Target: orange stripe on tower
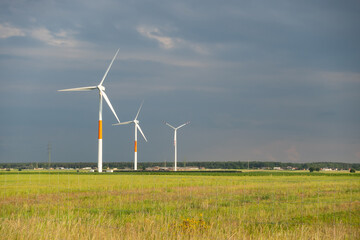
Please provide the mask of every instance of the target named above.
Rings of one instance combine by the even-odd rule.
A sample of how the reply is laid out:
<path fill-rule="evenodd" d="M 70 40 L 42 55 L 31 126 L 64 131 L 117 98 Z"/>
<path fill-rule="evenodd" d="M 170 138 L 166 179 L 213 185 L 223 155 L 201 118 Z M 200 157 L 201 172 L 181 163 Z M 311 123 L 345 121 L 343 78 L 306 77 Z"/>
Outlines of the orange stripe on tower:
<path fill-rule="evenodd" d="M 102 139 L 102 120 L 99 120 L 98 125 L 98 139 Z"/>
<path fill-rule="evenodd" d="M 134 144 L 134 152 L 137 152 L 137 141 L 135 141 Z"/>

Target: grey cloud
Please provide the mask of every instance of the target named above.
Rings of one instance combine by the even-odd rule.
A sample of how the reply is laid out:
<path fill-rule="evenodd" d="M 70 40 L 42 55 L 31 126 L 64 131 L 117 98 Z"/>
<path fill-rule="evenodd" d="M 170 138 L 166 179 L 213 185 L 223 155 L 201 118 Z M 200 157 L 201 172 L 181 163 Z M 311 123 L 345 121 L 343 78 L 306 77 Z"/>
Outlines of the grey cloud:
<path fill-rule="evenodd" d="M 121 50 L 106 80 L 107 92 L 121 121 L 133 115 L 142 99 L 145 99 L 141 122 L 150 143 L 141 143 L 140 161 L 160 161 L 172 159 L 171 134 L 162 124 L 163 119 L 177 124 L 190 120 L 191 124 L 181 134 L 181 155 L 188 160 L 265 160 L 294 161 L 358 161 L 360 115 L 357 110 L 359 102 L 359 3 L 355 1 L 303 1 L 299 2 L 275 1 L 183 1 L 179 2 L 159 1 L 138 1 L 134 2 L 116 1 L 2 1 L 0 7 L 0 77 L 2 85 L 0 92 L 0 111 L 7 114 L 1 119 L 0 140 L 0 161 L 35 161 L 41 157 L 49 140 L 53 142 L 54 158 L 65 161 L 96 161 L 96 125 L 98 105 L 96 94 L 59 94 L 57 89 L 98 84 L 117 47 Z M 131 132 L 126 128 L 112 128 L 113 117 L 107 108 L 104 113 L 104 161 L 131 161 Z M 17 152 L 17 146 L 26 150 Z"/>

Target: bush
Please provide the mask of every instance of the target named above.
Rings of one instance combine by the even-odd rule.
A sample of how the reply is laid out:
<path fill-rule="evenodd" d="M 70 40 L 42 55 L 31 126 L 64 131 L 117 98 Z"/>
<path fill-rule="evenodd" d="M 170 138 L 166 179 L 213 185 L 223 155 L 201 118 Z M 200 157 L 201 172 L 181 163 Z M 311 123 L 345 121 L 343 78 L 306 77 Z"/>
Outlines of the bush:
<path fill-rule="evenodd" d="M 314 170 L 313 166 L 312 168 L 311 166 L 309 169 L 310 172 L 313 172 Z"/>
<path fill-rule="evenodd" d="M 351 168 L 350 171 L 350 173 L 355 173 L 356 172 L 355 169 Z"/>

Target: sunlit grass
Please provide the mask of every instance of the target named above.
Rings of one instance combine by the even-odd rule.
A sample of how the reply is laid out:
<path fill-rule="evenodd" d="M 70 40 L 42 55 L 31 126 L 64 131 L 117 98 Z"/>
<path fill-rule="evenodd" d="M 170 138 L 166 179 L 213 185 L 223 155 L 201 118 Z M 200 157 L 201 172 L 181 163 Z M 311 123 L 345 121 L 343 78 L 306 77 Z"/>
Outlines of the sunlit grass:
<path fill-rule="evenodd" d="M 356 175 L 345 174 L 335 175 L 292 175 L 278 176 L 274 175 L 256 176 L 239 175 L 235 176 L 228 175 L 218 176 L 182 175 L 90 174 L 25 174 L 0 174 L 0 239 L 183 239 L 360 239 L 360 178 Z"/>

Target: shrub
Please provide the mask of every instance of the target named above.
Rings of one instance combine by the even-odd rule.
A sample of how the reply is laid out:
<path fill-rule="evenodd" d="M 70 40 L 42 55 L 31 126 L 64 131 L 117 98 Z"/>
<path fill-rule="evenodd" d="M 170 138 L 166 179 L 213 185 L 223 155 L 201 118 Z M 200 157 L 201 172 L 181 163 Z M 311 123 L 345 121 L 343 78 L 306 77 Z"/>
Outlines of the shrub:
<path fill-rule="evenodd" d="M 350 171 L 350 173 L 355 173 L 356 172 L 354 168 L 351 168 Z"/>

